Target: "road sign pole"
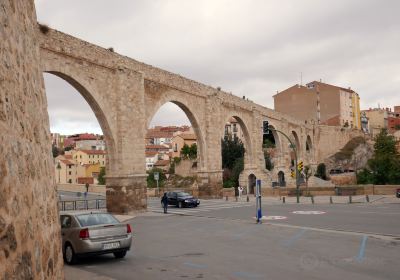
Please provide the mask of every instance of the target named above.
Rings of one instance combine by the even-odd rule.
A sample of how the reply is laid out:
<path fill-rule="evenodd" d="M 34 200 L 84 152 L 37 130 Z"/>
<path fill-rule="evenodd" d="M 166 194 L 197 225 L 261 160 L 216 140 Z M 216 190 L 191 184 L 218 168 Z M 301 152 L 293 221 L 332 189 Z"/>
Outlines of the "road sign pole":
<path fill-rule="evenodd" d="M 262 216 L 261 197 L 261 181 L 262 180 L 258 179 L 256 181 L 256 213 L 257 223 L 263 223 L 261 222 Z"/>

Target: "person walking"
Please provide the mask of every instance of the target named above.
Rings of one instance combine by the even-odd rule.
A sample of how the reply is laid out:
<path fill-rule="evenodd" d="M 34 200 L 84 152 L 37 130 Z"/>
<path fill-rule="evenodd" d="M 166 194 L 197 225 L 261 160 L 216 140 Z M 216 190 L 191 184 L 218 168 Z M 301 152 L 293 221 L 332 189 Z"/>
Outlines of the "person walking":
<path fill-rule="evenodd" d="M 243 187 L 241 186 L 239 186 L 238 190 L 239 194 L 239 198 L 240 200 L 243 192 Z"/>
<path fill-rule="evenodd" d="M 164 210 L 165 215 L 167 212 L 168 204 L 168 200 L 167 193 L 165 192 L 162 198 L 161 202 L 163 206 Z"/>

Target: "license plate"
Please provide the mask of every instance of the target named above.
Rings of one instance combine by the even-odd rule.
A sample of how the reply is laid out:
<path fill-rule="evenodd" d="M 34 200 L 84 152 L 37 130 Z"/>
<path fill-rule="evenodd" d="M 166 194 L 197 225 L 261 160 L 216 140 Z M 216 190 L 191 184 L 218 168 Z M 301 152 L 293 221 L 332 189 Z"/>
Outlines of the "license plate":
<path fill-rule="evenodd" d="M 103 244 L 103 250 L 113 249 L 118 248 L 120 247 L 120 243 L 118 242 L 112 242 L 114 243 L 109 243 Z"/>

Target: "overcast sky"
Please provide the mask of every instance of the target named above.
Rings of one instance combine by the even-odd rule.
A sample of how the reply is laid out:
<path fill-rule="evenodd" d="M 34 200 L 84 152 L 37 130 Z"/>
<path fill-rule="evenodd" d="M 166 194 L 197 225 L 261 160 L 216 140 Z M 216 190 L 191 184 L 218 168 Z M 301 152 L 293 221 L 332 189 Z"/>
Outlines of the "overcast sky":
<path fill-rule="evenodd" d="M 38 20 L 56 29 L 103 47 L 113 47 L 116 52 L 215 87 L 220 86 L 224 90 L 239 96 L 245 96 L 262 105 L 273 108 L 273 94 L 300 82 L 300 72 L 304 83 L 320 79 L 324 82 L 344 87 L 350 87 L 360 94 L 362 110 L 369 107 L 392 107 L 400 104 L 400 1 L 394 0 L 337 0 L 333 1 L 289 0 L 272 1 L 242 0 L 173 0 L 35 0 Z M 91 110 L 78 93 L 63 81 L 50 75 L 45 75 L 46 90 L 48 98 L 51 128 L 53 132 L 71 133 L 88 131 L 102 133 Z M 174 105 L 163 107 L 153 119 L 153 124 L 187 124 L 188 120 L 180 109 Z"/>

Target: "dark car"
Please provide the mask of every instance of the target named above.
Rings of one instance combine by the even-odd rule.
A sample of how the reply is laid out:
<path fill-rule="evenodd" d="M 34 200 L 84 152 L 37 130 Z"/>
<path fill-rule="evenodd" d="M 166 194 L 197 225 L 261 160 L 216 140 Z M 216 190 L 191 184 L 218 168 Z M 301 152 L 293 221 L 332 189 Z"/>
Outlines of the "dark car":
<path fill-rule="evenodd" d="M 170 192 L 167 192 L 168 201 L 168 205 L 173 205 L 179 208 L 186 207 L 196 207 L 200 204 L 200 200 L 185 192 L 179 191 L 174 191 Z"/>
<path fill-rule="evenodd" d="M 396 191 L 396 197 L 399 198 L 400 198 L 400 189 L 399 187 Z"/>

